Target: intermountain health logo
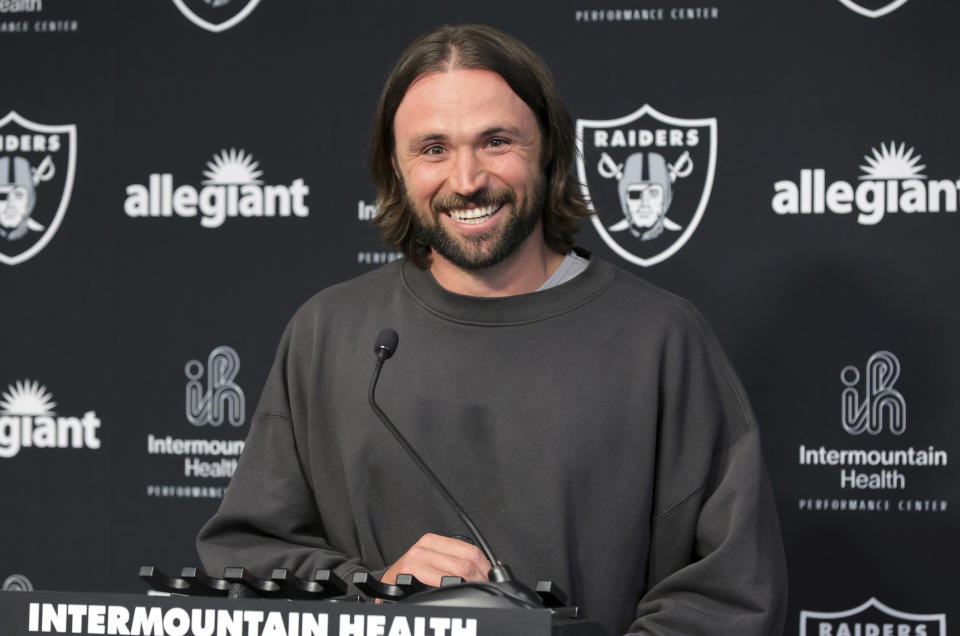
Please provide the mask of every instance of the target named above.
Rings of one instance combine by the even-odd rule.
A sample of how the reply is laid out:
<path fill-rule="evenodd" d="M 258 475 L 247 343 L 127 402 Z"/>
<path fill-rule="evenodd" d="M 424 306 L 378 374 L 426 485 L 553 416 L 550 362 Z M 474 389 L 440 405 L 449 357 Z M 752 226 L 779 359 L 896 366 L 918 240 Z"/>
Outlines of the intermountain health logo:
<path fill-rule="evenodd" d="M 946 636 L 946 613 L 934 614 L 915 614 L 896 610 L 884 604 L 875 598 L 871 599 L 852 609 L 834 612 L 825 612 L 801 610 L 799 632 L 801 636 Z"/>
<path fill-rule="evenodd" d="M 21 574 L 12 574 L 4 579 L 2 586 L 0 586 L 0 590 L 5 591 L 33 591 L 34 588 L 32 583 L 29 578 Z"/>
<path fill-rule="evenodd" d="M 163 463 L 170 466 L 153 475 L 146 487 L 147 497 L 176 498 L 221 498 L 226 482 L 233 474 L 244 446 L 243 433 L 235 432 L 240 438 L 231 438 L 228 430 L 216 429 L 222 438 L 203 437 L 200 429 L 193 429 L 193 435 L 187 439 L 166 432 L 150 433 L 147 437 L 147 454 L 151 456 L 169 456 L 175 461 Z M 189 360 L 183 368 L 186 377 L 185 394 L 185 419 L 195 427 L 219 427 L 227 421 L 232 427 L 239 427 L 245 423 L 245 395 L 236 380 L 240 367 L 240 356 L 231 346 L 222 345 L 214 348 L 208 355 L 205 363 L 197 359 Z"/>
<path fill-rule="evenodd" d="M 263 218 L 308 217 L 309 209 L 304 200 L 310 191 L 302 178 L 295 179 L 288 185 L 264 185 L 260 178 L 263 174 L 257 161 L 243 150 L 230 149 L 215 155 L 202 174 L 206 178 L 200 187 L 189 185 L 175 186 L 173 174 L 167 173 L 154 173 L 149 175 L 147 184 L 134 184 L 127 186 L 124 212 L 131 218 L 200 218 L 200 226 L 207 228 L 218 228 L 229 218 Z"/>
<path fill-rule="evenodd" d="M 9 386 L 0 396 L 0 458 L 10 458 L 18 455 L 21 450 L 26 448 L 49 449 L 100 449 L 101 443 L 97 436 L 101 423 L 94 411 L 87 411 L 82 417 L 58 415 L 52 394 L 37 381 L 23 380 Z"/>
<path fill-rule="evenodd" d="M 910 487 L 908 477 L 921 471 L 943 469 L 948 466 L 948 453 L 927 442 L 905 440 L 907 428 L 907 400 L 895 386 L 901 374 L 901 362 L 891 351 L 879 350 L 868 357 L 861 373 L 858 365 L 846 365 L 841 370 L 839 376 L 841 387 L 839 398 L 841 417 L 839 430 L 843 431 L 842 441 L 833 438 L 832 443 L 817 442 L 801 444 L 799 448 L 799 466 L 819 473 L 823 470 L 835 471 L 838 478 L 837 486 L 829 491 L 803 494 L 799 500 L 799 510 L 818 511 L 860 511 L 943 512 L 947 510 L 946 488 L 923 492 Z M 817 479 L 801 479 L 806 488 Z M 851 445 L 851 440 L 859 440 L 858 445 Z"/>
<path fill-rule="evenodd" d="M 906 429 L 906 403 L 902 395 L 892 387 L 900 376 L 900 362 L 891 352 L 881 351 L 875 353 L 868 359 L 865 370 L 864 392 L 861 394 L 856 388 L 860 378 L 859 370 L 854 366 L 847 366 L 841 372 L 841 380 L 845 387 L 841 394 L 842 426 L 847 433 L 858 435 L 867 432 L 873 435 L 877 435 L 886 428 L 895 435 L 902 435 Z"/>
<path fill-rule="evenodd" d="M 68 208 L 73 187 L 76 164 L 76 126 L 72 124 L 48 125 L 33 122 L 12 111 L 0 120 L 0 263 L 16 265 L 33 257 L 49 243 L 59 227 Z"/>
<path fill-rule="evenodd" d="M 403 253 L 395 250 L 358 250 L 356 264 L 379 266 L 393 261 L 403 257 Z M 376 217 L 379 212 L 379 206 L 374 202 L 369 202 L 359 199 L 357 206 L 357 220 L 367 225 Z"/>
<path fill-rule="evenodd" d="M 595 214 L 591 219 L 599 235 L 613 251 L 626 260 L 637 265 L 650 266 L 666 260 L 682 248 L 699 225 L 707 206 L 715 174 L 717 149 L 717 122 L 716 118 L 686 119 L 666 115 L 645 104 L 632 114 L 612 120 L 577 120 L 577 168 L 584 195 Z"/>
<path fill-rule="evenodd" d="M 860 166 L 862 173 L 854 183 L 844 180 L 828 181 L 827 172 L 824 168 L 801 168 L 798 181 L 783 180 L 775 182 L 771 208 L 779 215 L 823 215 L 827 212 L 839 215 L 856 214 L 857 223 L 864 225 L 876 225 L 889 214 L 911 215 L 943 212 L 957 213 L 960 179 L 927 179 L 920 155 L 903 143 L 891 142 L 872 149 L 864 158 L 865 164 Z"/>
<path fill-rule="evenodd" d="M 199 27 L 214 33 L 222 32 L 234 26 L 246 18 L 258 4 L 261 0 L 172 0 L 177 8 L 192 22 Z"/>
<path fill-rule="evenodd" d="M 219 426 L 227 420 L 234 427 L 243 425 L 245 414 L 245 397 L 243 391 L 234 381 L 240 367 L 240 360 L 236 351 L 228 346 L 218 346 L 210 354 L 205 367 L 199 360 L 190 360 L 185 367 L 185 373 L 188 379 L 186 386 L 186 419 L 195 426 L 211 425 Z M 206 370 L 206 386 L 201 382 Z"/>
<path fill-rule="evenodd" d="M 849 9 L 863 16 L 871 18 L 878 18 L 888 14 L 896 10 L 905 4 L 909 0 L 838 0 Z"/>

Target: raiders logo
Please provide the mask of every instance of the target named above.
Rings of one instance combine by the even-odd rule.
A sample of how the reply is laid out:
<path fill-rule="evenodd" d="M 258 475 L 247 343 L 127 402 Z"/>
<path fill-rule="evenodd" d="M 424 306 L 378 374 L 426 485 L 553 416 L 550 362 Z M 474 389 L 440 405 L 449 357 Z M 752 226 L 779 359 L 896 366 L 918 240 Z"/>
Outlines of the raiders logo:
<path fill-rule="evenodd" d="M 839 0 L 842 4 L 851 10 L 861 15 L 872 18 L 877 18 L 888 14 L 899 8 L 907 2 L 907 0 Z"/>
<path fill-rule="evenodd" d="M 616 120 L 577 120 L 578 173 L 585 197 L 596 214 L 592 217 L 593 225 L 610 248 L 627 261 L 642 266 L 652 266 L 669 258 L 685 244 L 696 229 L 707 207 L 715 172 L 717 148 L 717 122 L 715 118 L 685 119 L 664 115 L 646 104 L 634 113 Z"/>
<path fill-rule="evenodd" d="M 32 122 L 12 111 L 0 120 L 0 263 L 15 265 L 30 259 L 45 247 L 59 228 L 68 206 L 74 181 L 76 157 L 76 125 L 44 125 Z"/>
<path fill-rule="evenodd" d="M 910 636 L 946 636 L 946 613 L 934 614 L 919 614 L 903 612 L 894 609 L 871 597 L 868 601 L 852 609 L 835 612 L 821 612 L 802 610 L 800 614 L 799 636 L 860 636 L 890 634 L 904 634 Z"/>
<path fill-rule="evenodd" d="M 260 0 L 172 0 L 178 9 L 194 24 L 206 30 L 216 33 L 224 31 L 234 26 L 246 18 L 258 4 Z"/>

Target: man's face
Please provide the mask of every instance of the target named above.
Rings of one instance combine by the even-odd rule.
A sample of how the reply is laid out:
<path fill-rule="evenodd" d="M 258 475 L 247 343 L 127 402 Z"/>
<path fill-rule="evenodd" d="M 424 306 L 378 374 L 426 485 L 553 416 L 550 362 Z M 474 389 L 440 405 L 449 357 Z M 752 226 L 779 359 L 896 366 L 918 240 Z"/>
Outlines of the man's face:
<path fill-rule="evenodd" d="M 18 227 L 23 221 L 27 213 L 29 198 L 29 194 L 26 188 L 19 186 L 11 186 L 0 186 L 0 226 L 7 229 L 12 229 Z"/>
<path fill-rule="evenodd" d="M 530 235 L 540 221 L 545 195 L 545 182 L 541 165 L 541 135 L 534 113 L 497 73 L 485 70 L 465 69 L 423 74 L 410 85 L 394 117 L 395 165 L 402 179 L 408 206 L 413 213 L 418 237 L 453 264 L 464 269 L 488 268 L 512 254 Z"/>
<path fill-rule="evenodd" d="M 644 182 L 631 184 L 627 188 L 627 202 L 630 213 L 630 219 L 633 226 L 647 228 L 652 227 L 663 214 L 664 190 L 663 186 L 657 183 Z"/>

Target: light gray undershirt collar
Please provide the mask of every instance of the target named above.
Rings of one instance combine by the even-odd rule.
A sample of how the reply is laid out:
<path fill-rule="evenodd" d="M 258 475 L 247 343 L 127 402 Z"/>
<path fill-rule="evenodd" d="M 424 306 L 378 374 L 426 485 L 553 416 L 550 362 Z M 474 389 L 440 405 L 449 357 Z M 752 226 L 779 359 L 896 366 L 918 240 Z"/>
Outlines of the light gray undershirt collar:
<path fill-rule="evenodd" d="M 580 256 L 571 250 L 565 256 L 563 261 L 554 273 L 539 287 L 537 291 L 542 291 L 562 284 L 568 282 L 584 271 L 587 267 L 589 263 L 588 259 Z"/>

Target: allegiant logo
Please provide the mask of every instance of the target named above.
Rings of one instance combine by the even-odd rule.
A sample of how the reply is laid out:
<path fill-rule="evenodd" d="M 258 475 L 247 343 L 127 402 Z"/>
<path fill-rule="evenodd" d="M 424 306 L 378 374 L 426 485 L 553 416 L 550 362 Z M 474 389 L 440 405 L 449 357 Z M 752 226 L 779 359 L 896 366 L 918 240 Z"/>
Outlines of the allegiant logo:
<path fill-rule="evenodd" d="M 863 173 L 856 184 L 843 180 L 828 181 L 826 170 L 818 168 L 801 169 L 798 181 L 782 180 L 775 183 L 771 205 L 774 212 L 780 215 L 816 215 L 830 213 L 844 215 L 856 212 L 857 223 L 863 225 L 876 225 L 888 214 L 957 213 L 960 179 L 929 179 L 922 173 L 927 166 L 919 165 L 921 158 L 902 143 L 898 146 L 892 142 L 888 146 L 882 145 L 864 157 L 867 165 L 860 166 Z"/>
<path fill-rule="evenodd" d="M 206 228 L 218 228 L 229 218 L 308 217 L 309 209 L 304 201 L 310 190 L 301 178 L 295 179 L 288 185 L 264 185 L 260 178 L 263 174 L 256 161 L 242 150 L 223 151 L 209 162 L 203 176 L 207 177 L 200 188 L 190 185 L 174 186 L 173 174 L 166 173 L 150 173 L 147 184 L 134 184 L 127 186 L 124 210 L 127 216 L 133 218 L 166 218 L 175 217 L 191 218 L 200 216 L 200 225 Z"/>
<path fill-rule="evenodd" d="M 54 410 L 57 405 L 46 388 L 35 381 L 17 381 L 0 396 L 0 458 L 10 458 L 16 456 L 24 447 L 49 448 L 100 449 L 101 442 L 97 436 L 101 423 L 94 411 L 87 411 L 82 417 L 60 416 Z"/>

